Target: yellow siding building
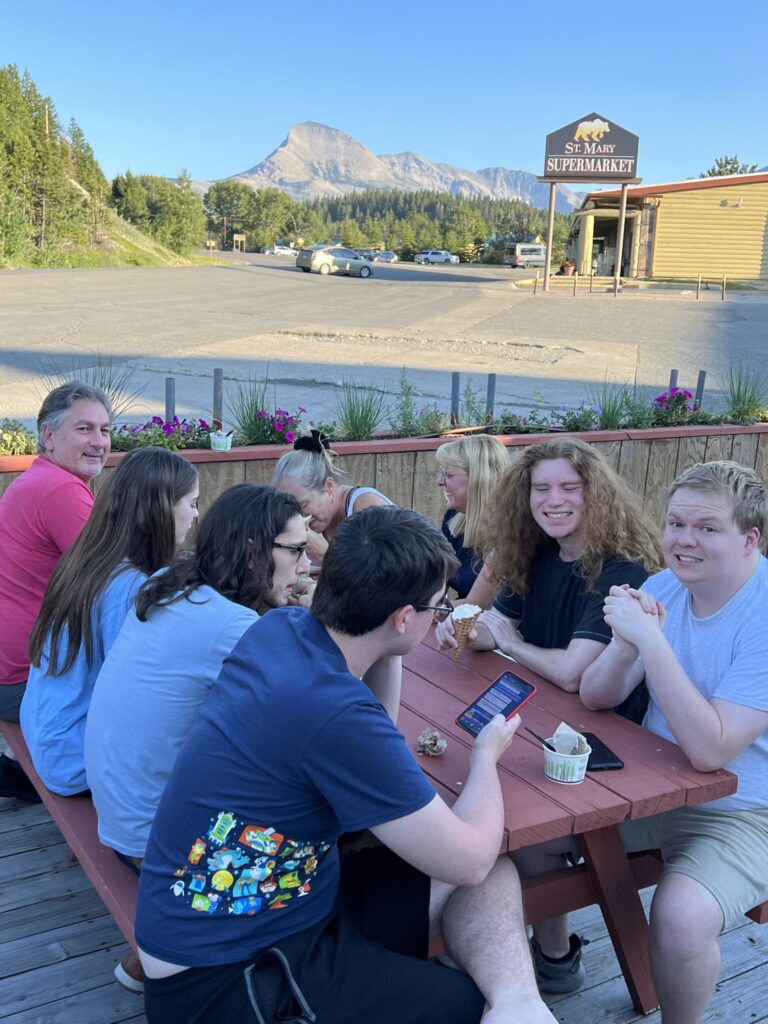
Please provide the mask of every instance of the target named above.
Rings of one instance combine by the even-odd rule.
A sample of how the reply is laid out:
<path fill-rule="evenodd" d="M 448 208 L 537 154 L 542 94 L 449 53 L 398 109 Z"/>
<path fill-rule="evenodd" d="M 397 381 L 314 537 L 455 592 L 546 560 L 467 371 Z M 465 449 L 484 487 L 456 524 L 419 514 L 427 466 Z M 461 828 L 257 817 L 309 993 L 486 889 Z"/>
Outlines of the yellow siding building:
<path fill-rule="evenodd" d="M 723 278 L 747 280 L 768 277 L 768 172 L 627 188 L 627 216 L 620 271 L 623 276 L 657 278 Z M 616 264 L 616 245 L 620 192 L 612 190 L 589 193 L 575 217 L 569 244 L 580 274 L 598 273 L 612 275 Z"/>

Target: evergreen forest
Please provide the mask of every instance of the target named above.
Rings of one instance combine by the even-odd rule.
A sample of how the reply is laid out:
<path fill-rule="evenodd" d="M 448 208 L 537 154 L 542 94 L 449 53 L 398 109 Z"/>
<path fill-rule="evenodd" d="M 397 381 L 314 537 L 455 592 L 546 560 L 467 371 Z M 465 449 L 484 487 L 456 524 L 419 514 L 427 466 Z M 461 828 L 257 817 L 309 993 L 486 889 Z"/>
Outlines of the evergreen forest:
<path fill-rule="evenodd" d="M 63 127 L 51 99 L 41 94 L 29 75 L 10 65 L 0 68 L 0 266 L 100 266 L 181 262 L 207 243 L 215 248 L 232 248 L 235 233 L 245 236 L 245 250 L 253 251 L 281 242 L 298 245 L 336 241 L 353 248 L 390 249 L 406 260 L 422 248 L 446 248 L 467 261 L 500 262 L 505 242 L 531 239 L 546 232 L 546 213 L 521 201 L 456 196 L 436 191 L 403 192 L 374 190 L 299 202 L 274 187 L 256 190 L 234 179 L 215 182 L 202 197 L 183 170 L 175 180 L 127 171 L 108 181 L 76 120 Z M 562 255 L 569 217 L 555 214 L 554 259 Z"/>

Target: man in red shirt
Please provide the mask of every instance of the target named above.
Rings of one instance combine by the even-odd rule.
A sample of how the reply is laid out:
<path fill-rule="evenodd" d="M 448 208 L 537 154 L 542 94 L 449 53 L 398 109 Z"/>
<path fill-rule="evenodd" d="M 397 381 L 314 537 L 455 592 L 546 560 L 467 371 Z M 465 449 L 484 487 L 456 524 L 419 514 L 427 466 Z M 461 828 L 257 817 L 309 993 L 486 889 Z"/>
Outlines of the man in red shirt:
<path fill-rule="evenodd" d="M 28 642 L 49 579 L 62 554 L 78 536 L 93 507 L 94 497 L 87 484 L 101 472 L 110 450 L 110 431 L 113 414 L 109 399 L 102 390 L 74 380 L 53 390 L 45 399 L 38 415 L 38 456 L 27 471 L 14 480 L 0 502 L 0 620 L 5 624 L 0 636 L 0 720 L 17 721 L 29 669 Z M 0 758 L 0 796 L 35 800 L 37 795 L 16 761 L 3 754 Z"/>

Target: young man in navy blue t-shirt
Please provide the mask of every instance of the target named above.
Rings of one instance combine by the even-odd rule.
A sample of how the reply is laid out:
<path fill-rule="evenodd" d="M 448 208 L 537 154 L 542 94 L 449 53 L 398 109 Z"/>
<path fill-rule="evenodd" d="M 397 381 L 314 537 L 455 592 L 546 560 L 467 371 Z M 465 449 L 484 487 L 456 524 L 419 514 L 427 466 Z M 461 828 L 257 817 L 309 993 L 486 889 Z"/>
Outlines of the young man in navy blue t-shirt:
<path fill-rule="evenodd" d="M 149 1022 L 316 1021 L 320 1024 L 417 1023 L 553 1024 L 554 1019 L 538 996 L 528 951 L 517 874 L 507 858 L 496 861 L 505 818 L 496 765 L 520 722 L 496 717 L 477 739 L 462 795 L 451 810 L 435 792 L 388 715 L 399 703 L 400 658 L 423 639 L 435 609 L 441 610 L 447 576 L 456 568 L 453 553 L 436 528 L 415 512 L 373 507 L 345 521 L 329 549 L 311 612 L 298 608 L 275 610 L 242 635 L 182 749 L 157 814 L 141 875 L 135 931 L 146 976 L 146 1009 Z M 337 842 L 341 833 L 370 828 L 383 846 L 339 856 Z M 430 928 L 439 928 L 462 973 L 426 959 Z"/>

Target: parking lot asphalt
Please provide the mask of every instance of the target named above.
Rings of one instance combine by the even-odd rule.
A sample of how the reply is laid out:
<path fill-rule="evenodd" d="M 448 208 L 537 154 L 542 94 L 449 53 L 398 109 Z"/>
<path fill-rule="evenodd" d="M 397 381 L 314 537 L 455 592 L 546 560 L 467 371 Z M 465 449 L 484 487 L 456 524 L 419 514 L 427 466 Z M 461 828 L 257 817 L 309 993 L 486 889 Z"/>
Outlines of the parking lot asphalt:
<path fill-rule="evenodd" d="M 39 407 L 43 373 L 92 362 L 97 352 L 135 366 L 136 381 L 147 386 L 133 411 L 134 418 L 163 411 L 165 378 L 175 377 L 177 410 L 183 415 L 204 415 L 212 409 L 212 368 L 224 367 L 227 397 L 239 381 L 269 374 L 277 404 L 290 409 L 302 404 L 315 421 L 332 418 L 341 386 L 347 381 L 395 393 L 402 366 L 425 401 L 448 405 L 452 369 L 484 396 L 487 373 L 497 373 L 496 409 L 527 412 L 541 394 L 544 408 L 578 404 L 606 379 L 654 390 L 666 386 L 671 368 L 680 370 L 680 385 L 694 387 L 699 369 L 708 370 L 707 396 L 711 402 L 730 365 L 739 362 L 757 370 L 765 366 L 765 340 L 768 333 L 768 293 L 732 290 L 722 302 L 717 290 L 704 291 L 698 303 L 691 288 L 676 286 L 576 295 L 560 288 L 547 295 L 515 286 L 532 272 L 470 265 L 429 267 L 377 264 L 370 280 L 302 273 L 285 257 L 228 254 L 226 264 L 160 269 L 0 271 L 0 415 L 31 420 Z"/>

